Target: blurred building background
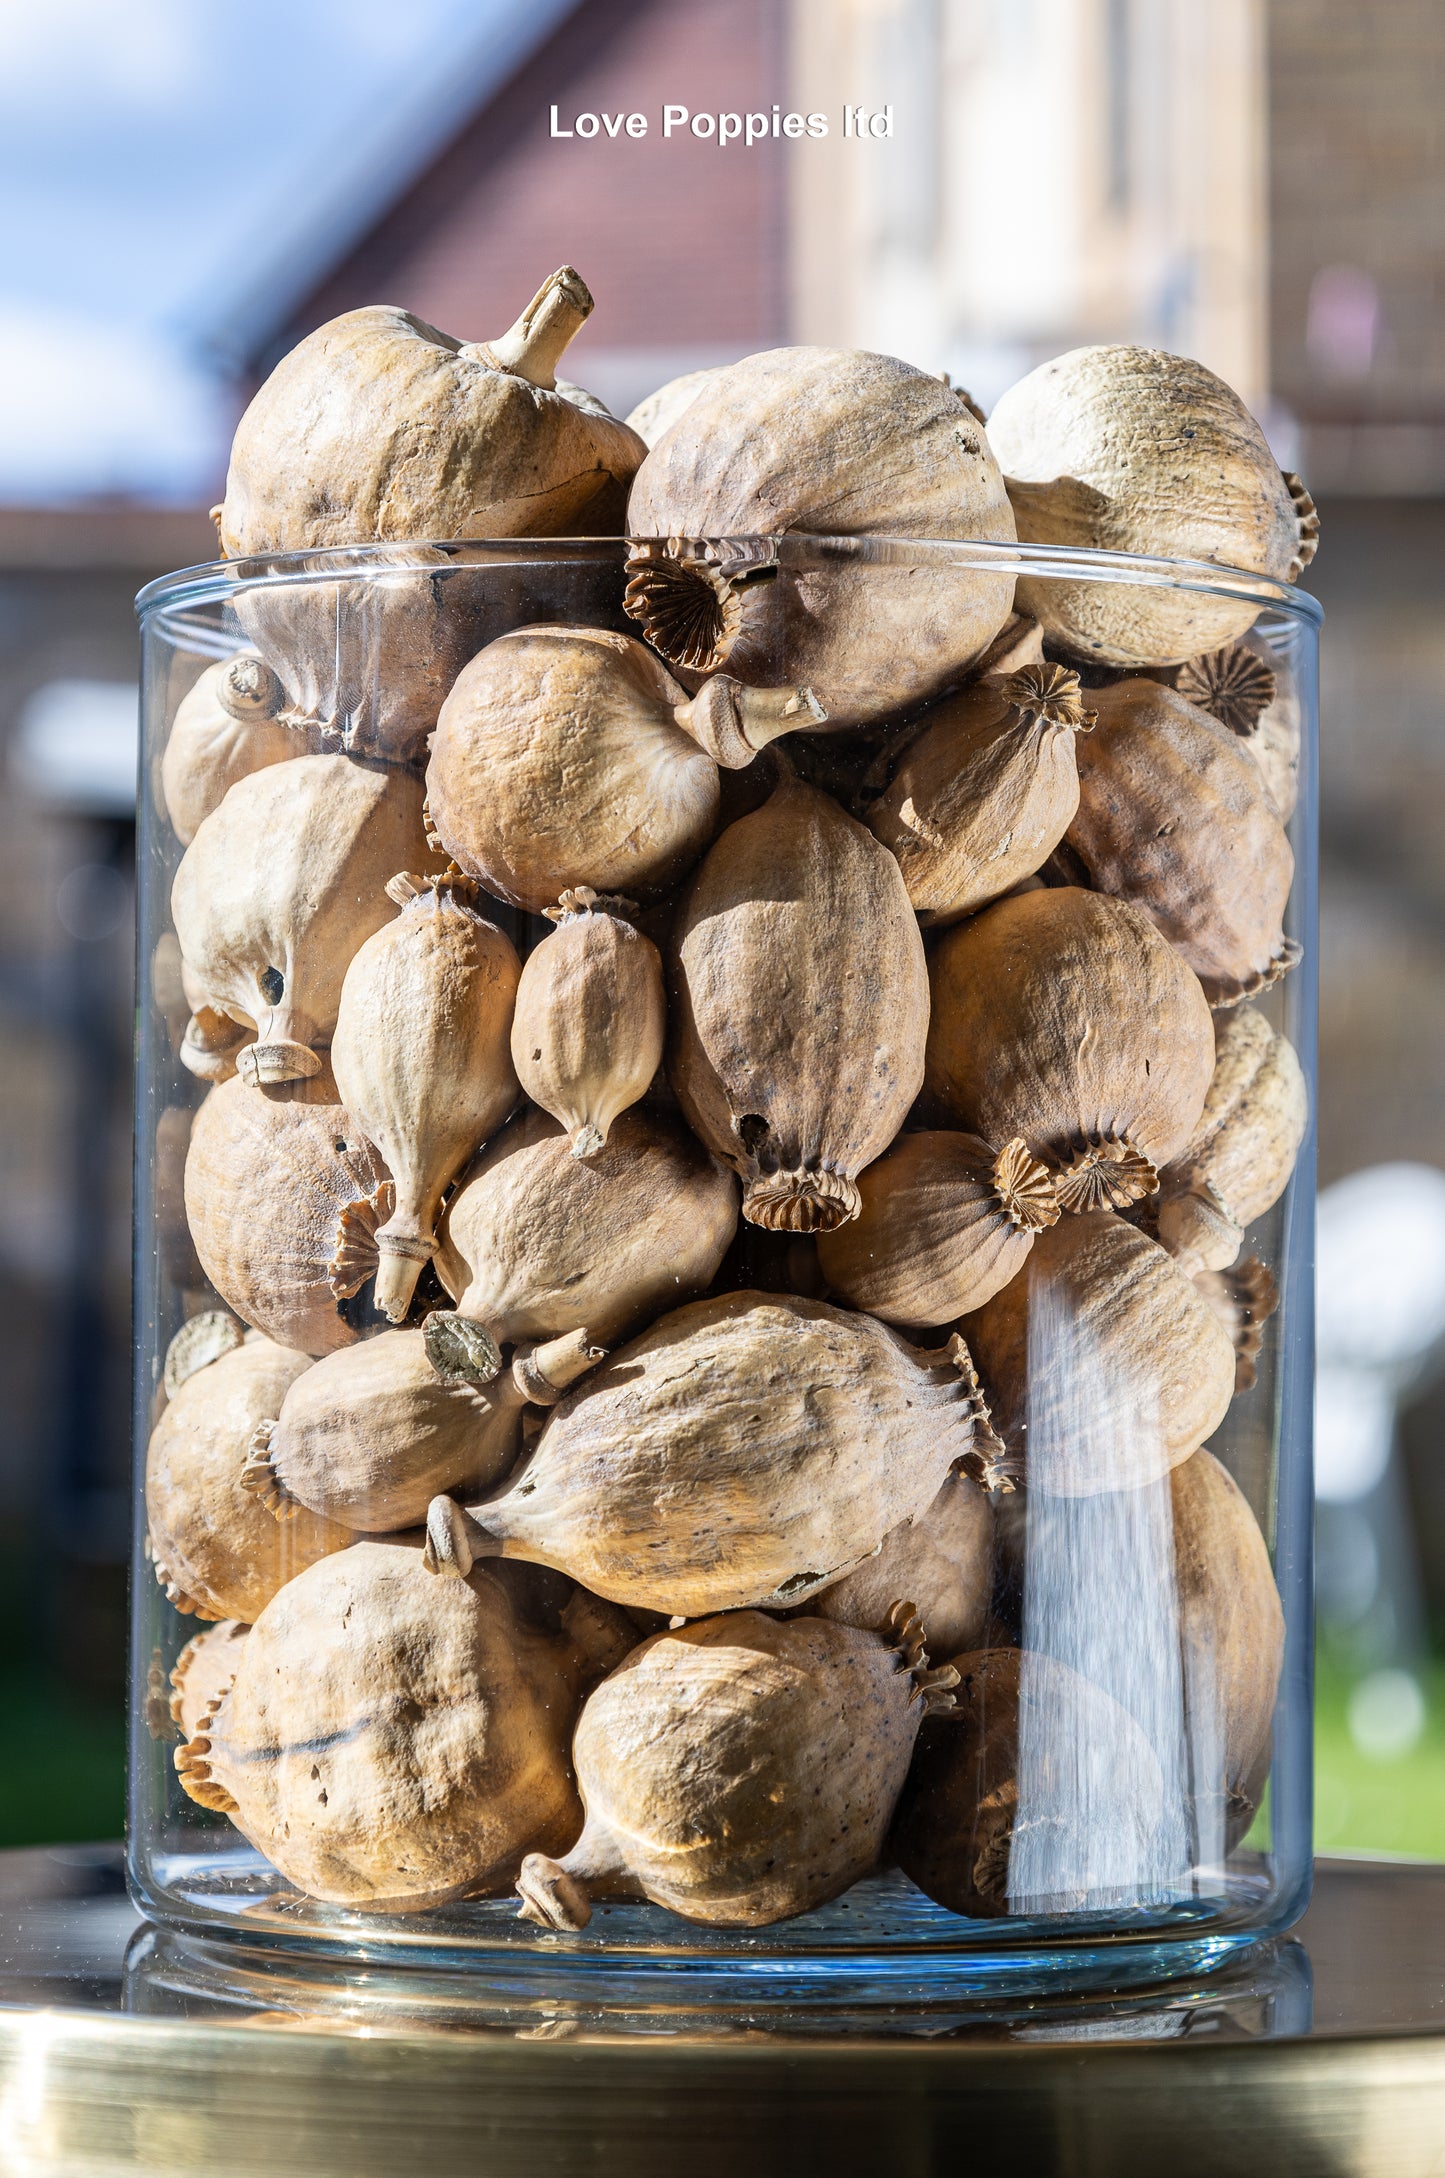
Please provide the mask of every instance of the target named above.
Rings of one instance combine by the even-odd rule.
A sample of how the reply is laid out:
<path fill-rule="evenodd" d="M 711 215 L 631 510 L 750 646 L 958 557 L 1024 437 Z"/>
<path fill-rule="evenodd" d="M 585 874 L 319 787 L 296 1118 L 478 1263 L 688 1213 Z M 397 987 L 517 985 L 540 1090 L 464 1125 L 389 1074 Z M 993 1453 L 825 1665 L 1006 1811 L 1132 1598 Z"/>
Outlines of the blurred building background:
<path fill-rule="evenodd" d="M 134 589 L 156 572 L 209 556 L 230 424 L 249 391 L 293 340 L 342 309 L 388 299 L 469 340 L 500 332 L 554 264 L 575 262 L 599 298 L 568 367 L 621 412 L 667 376 L 789 339 L 875 346 L 951 374 L 986 405 L 1037 360 L 1085 341 L 1130 339 L 1196 354 L 1240 389 L 1322 504 L 1324 547 L 1309 580 L 1325 602 L 1321 1180 L 1350 1182 L 1327 1219 L 1341 1304 L 1325 1318 L 1321 1838 L 1445 1853 L 1445 1381 L 1438 1363 L 1445 1278 L 1445 952 L 1445 10 L 1425 0 L 1366 10 L 1339 0 L 626 0 L 323 0 L 213 15 L 175 0 L 55 0 L 48 10 L 0 4 L 0 743 L 0 1080 L 0 1361 L 5 1389 L 0 1476 L 0 1686 L 18 1757 L 0 1786 L 0 1835 L 82 1835 L 116 1827 L 127 1466 L 128 1071 L 132 1000 Z M 737 147 L 657 130 L 664 101 L 703 111 L 792 108 L 829 114 L 827 141 Z M 646 112 L 647 138 L 549 138 L 548 109 Z M 854 103 L 893 117 L 891 135 L 844 139 L 837 117 Z"/>

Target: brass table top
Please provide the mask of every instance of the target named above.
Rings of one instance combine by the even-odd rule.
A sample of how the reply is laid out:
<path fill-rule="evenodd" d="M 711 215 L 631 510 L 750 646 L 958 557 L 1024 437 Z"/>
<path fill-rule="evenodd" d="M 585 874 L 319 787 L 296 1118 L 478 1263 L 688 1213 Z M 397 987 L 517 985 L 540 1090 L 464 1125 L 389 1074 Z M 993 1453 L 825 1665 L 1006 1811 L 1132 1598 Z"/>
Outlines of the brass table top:
<path fill-rule="evenodd" d="M 1343 1859 L 1319 1863 L 1315 1900 L 1298 1932 L 1191 1983 L 1132 1993 L 887 2015 L 825 2027 L 792 2015 L 505 2016 L 473 2005 L 459 1976 L 352 1972 L 165 1936 L 142 1925 L 124 1895 L 114 1848 L 61 1848 L 0 1856 L 0 2173 L 5 2178 L 104 2178 L 142 2171 L 156 2178 L 322 2178 L 416 2171 L 424 2178 L 572 2178 L 699 2178 L 954 2172 L 1080 2178 L 1148 2172 L 1151 2178 L 1294 2178 L 1295 2173 L 1445 2178 L 1445 1868 Z"/>

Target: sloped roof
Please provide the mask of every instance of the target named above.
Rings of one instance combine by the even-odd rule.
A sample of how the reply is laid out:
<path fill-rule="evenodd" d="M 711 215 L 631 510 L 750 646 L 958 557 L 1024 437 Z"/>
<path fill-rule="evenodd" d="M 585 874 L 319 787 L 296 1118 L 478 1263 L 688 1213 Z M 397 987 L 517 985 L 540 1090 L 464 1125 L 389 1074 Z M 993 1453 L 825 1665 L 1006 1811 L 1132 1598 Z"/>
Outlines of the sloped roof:
<path fill-rule="evenodd" d="M 379 125 L 359 133 L 350 157 L 335 164 L 321 189 L 297 204 L 290 224 L 270 228 L 259 264 L 212 315 L 205 344 L 227 368 L 239 375 L 266 355 L 293 312 L 462 128 L 491 101 L 561 23 L 586 0 L 473 0 L 474 27 L 468 41 L 439 53 L 425 76 L 401 95 Z"/>

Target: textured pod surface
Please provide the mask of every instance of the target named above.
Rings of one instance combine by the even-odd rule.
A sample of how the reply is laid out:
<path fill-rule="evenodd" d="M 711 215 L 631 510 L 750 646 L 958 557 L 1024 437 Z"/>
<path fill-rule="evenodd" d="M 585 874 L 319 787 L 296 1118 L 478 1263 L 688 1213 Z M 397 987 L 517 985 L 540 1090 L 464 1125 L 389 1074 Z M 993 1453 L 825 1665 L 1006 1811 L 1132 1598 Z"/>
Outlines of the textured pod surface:
<path fill-rule="evenodd" d="M 1178 693 L 1226 726 L 1259 769 L 1268 799 L 1282 822 L 1287 824 L 1297 804 L 1301 747 L 1301 714 L 1296 676 L 1284 669 L 1264 636 L 1255 632 L 1239 642 L 1193 658 L 1167 676 Z"/>
<path fill-rule="evenodd" d="M 146 1461 L 146 1498 L 152 1558 L 158 1579 L 177 1608 L 208 1618 L 252 1622 L 280 1587 L 322 1556 L 342 1549 L 354 1539 L 343 1526 L 309 1513 L 281 1527 L 241 1486 L 241 1473 L 253 1432 L 262 1420 L 279 1412 L 288 1390 L 310 1366 L 306 1356 L 254 1338 L 205 1367 L 179 1387 L 152 1435 Z"/>
<path fill-rule="evenodd" d="M 277 716 L 286 701 L 279 682 L 261 660 L 242 654 L 207 667 L 178 706 L 160 765 L 164 810 L 178 838 L 186 845 L 236 780 L 307 752 L 315 746 L 301 729 Z"/>
<path fill-rule="evenodd" d="M 177 1728 L 183 1741 L 193 1738 L 203 1718 L 230 1688 L 250 1626 L 229 1618 L 207 1628 L 187 1642 L 169 1676 L 170 1692 L 169 1708 L 172 1725 Z"/>
<path fill-rule="evenodd" d="M 345 973 L 332 1048 L 332 1064 L 341 1098 L 388 1167 L 396 1190 L 392 1214 L 378 1229 L 377 1305 L 395 1322 L 405 1318 L 422 1266 L 435 1253 L 435 1231 L 443 1194 L 473 1154 L 504 1122 L 519 1093 L 508 1044 L 521 965 L 511 941 L 478 911 L 476 885 L 461 877 L 418 878 L 394 875 L 387 889 L 402 911 L 362 946 Z"/>
<path fill-rule="evenodd" d="M 745 557 L 737 573 L 700 541 L 773 537 L 784 531 L 1013 541 L 1014 524 L 997 464 L 969 402 L 938 379 L 888 356 L 818 347 L 789 347 L 757 354 L 716 372 L 652 448 L 633 482 L 626 516 L 631 537 L 660 541 L 629 561 L 628 609 L 688 685 L 721 668 L 751 686 L 796 680 L 812 687 L 834 725 L 858 724 L 920 700 L 959 674 L 983 652 L 1012 610 L 1013 577 L 915 565 L 837 563 L 778 580 L 758 579 Z"/>
<path fill-rule="evenodd" d="M 522 970 L 512 1031 L 512 1060 L 527 1095 L 568 1131 L 575 1156 L 591 1156 L 603 1147 L 614 1119 L 644 1096 L 663 1059 L 666 1007 L 662 959 L 655 945 L 618 910 L 622 905 L 585 887 L 565 894 L 559 906 L 547 912 L 558 927 L 530 954 Z"/>
<path fill-rule="evenodd" d="M 617 1118 L 605 1148 L 584 1160 L 574 1157 L 565 1131 L 535 1111 L 522 1114 L 491 1145 L 447 1206 L 436 1267 L 443 1283 L 464 1314 L 485 1325 L 498 1341 L 548 1336 L 586 1326 L 605 1344 L 712 1281 L 737 1227 L 737 1187 L 730 1174 L 680 1124 L 636 1109 Z"/>
<path fill-rule="evenodd" d="M 786 1623 L 746 1610 L 708 1619 L 646 1640 L 588 1699 L 578 1725 L 573 1752 L 587 1816 L 582 1838 L 561 1864 L 528 1862 L 519 1885 L 527 1917 L 572 1926 L 585 1919 L 588 1881 L 631 1891 L 699 1923 L 739 1927 L 765 1926 L 827 1902 L 876 1863 L 926 1706 L 908 1660 L 885 1633 L 800 1618 Z M 584 1887 L 582 1913 L 569 1913 L 578 1884 Z"/>
<path fill-rule="evenodd" d="M 1160 1174 L 1159 1238 L 1187 1271 L 1227 1268 L 1238 1256 L 1245 1228 L 1277 1201 L 1291 1177 L 1308 1124 L 1308 1090 L 1294 1047 L 1252 1006 L 1217 1017 L 1215 1069 L 1199 1123 L 1187 1148 Z"/>
<path fill-rule="evenodd" d="M 1155 1169 L 1184 1148 L 1197 1124 L 1212 1073 L 1214 1038 L 1210 1012 L 1199 981 L 1140 908 L 1067 886 L 1013 895 L 943 937 L 931 961 L 932 1017 L 928 1038 L 926 1086 L 934 1103 L 964 1127 L 1000 1144 L 1018 1135 L 1059 1174 L 1059 1200 L 1067 1210 L 1123 1204 L 1153 1190 Z"/>
<path fill-rule="evenodd" d="M 1231 1339 L 1236 1355 L 1235 1395 L 1252 1390 L 1258 1379 L 1258 1361 L 1263 1345 L 1263 1327 L 1279 1306 L 1280 1296 L 1276 1279 L 1260 1258 L 1251 1257 L 1222 1269 L 1202 1269 L 1192 1273 L 1192 1282 L 1211 1308 Z"/>
<path fill-rule="evenodd" d="M 890 1843 L 904 1872 L 939 1905 L 972 1918 L 1071 1911 L 1144 1901 L 1165 1794 L 1158 1760 L 1138 1724 L 1111 1696 L 1044 1653 L 989 1649 L 953 1657 L 959 1676 L 955 1713 L 925 1727 L 901 1797 Z"/>
<path fill-rule="evenodd" d="M 240 1055 L 240 1070 L 255 1082 L 286 1081 L 318 1071 L 317 1047 L 330 1044 L 346 970 L 361 944 L 391 918 L 384 884 L 399 869 L 415 865 L 426 853 L 419 783 L 407 773 L 332 755 L 308 755 L 242 778 L 201 826 L 181 862 L 172 891 L 172 911 L 184 961 L 212 1007 L 257 1030 L 256 1044 Z"/>
<path fill-rule="evenodd" d="M 989 439 L 1006 477 L 1021 539 L 1039 543 L 1209 561 L 1281 580 L 1293 580 L 1313 555 L 1319 524 L 1304 489 L 1281 473 L 1258 424 L 1231 388 L 1197 361 L 1134 345 L 1077 348 L 1040 366 L 1001 396 L 988 421 Z M 1028 577 L 1019 582 L 1019 604 L 1039 619 L 1048 635 L 1078 655 L 1125 666 L 1179 662 L 1236 639 L 1251 626 L 1259 609 L 1247 602 L 1180 589 Z"/>
<path fill-rule="evenodd" d="M 432 820 L 449 855 L 499 897 L 539 913 L 576 886 L 647 898 L 666 890 L 696 859 L 713 834 L 719 802 L 718 766 L 673 717 L 686 694 L 640 642 L 591 627 L 548 626 L 517 629 L 487 645 L 462 671 L 442 708 L 431 745 L 426 787 Z"/>
<path fill-rule="evenodd" d="M 892 1604 L 901 1597 L 913 1601 L 934 1656 L 943 1657 L 976 1647 L 983 1635 L 993 1581 L 994 1509 L 988 1493 L 968 1475 L 950 1475 L 931 1504 L 917 1518 L 891 1530 L 877 1553 L 809 1601 L 806 1611 L 819 1618 L 861 1628 L 876 1628 L 884 1624 Z"/>
<path fill-rule="evenodd" d="M 291 1386 L 270 1430 L 257 1433 L 247 1484 L 284 1524 L 289 1524 L 297 1504 L 327 1513 L 354 1530 L 380 1534 L 421 1524 L 433 1495 L 458 1488 L 479 1494 L 504 1477 L 520 1455 L 523 1400 L 508 1372 L 488 1382 L 439 1375 L 430 1358 L 422 1329 L 389 1332 L 320 1360 Z"/>
<path fill-rule="evenodd" d="M 385 1170 L 340 1102 L 328 1071 L 311 1080 L 257 1089 L 236 1078 L 212 1089 L 194 1119 L 185 1169 L 185 1209 L 198 1256 L 210 1283 L 243 1321 L 280 1343 L 319 1356 L 360 1337 L 356 1312 L 343 1306 L 376 1270 L 375 1227 L 386 1215 L 390 1190 Z"/>
<path fill-rule="evenodd" d="M 675 1310 L 625 1347 L 553 1411 L 529 1466 L 503 1496 L 473 1511 L 504 1553 L 554 1565 L 596 1593 L 621 1603 L 691 1617 L 745 1606 L 797 1603 L 869 1555 L 891 1528 L 926 1511 L 952 1467 L 969 1458 L 985 1464 L 995 1445 L 961 1341 L 938 1353 L 918 1353 L 873 1319 L 802 1298 L 740 1291 Z"/>
<path fill-rule="evenodd" d="M 1266 987 L 1298 959 L 1298 947 L 1284 938 L 1283 917 L 1293 878 L 1293 854 L 1256 766 L 1235 734 L 1176 692 L 1146 678 L 1132 678 L 1091 693 L 1098 723 L 1078 752 L 1079 804 L 1065 840 L 1093 888 L 1141 907 L 1197 973 L 1212 1006 L 1232 1004 Z"/>
<path fill-rule="evenodd" d="M 676 1000 L 671 1079 L 691 1125 L 710 1147 L 732 1164 L 744 1182 L 743 1215 L 755 1224 L 794 1231 L 826 1230 L 858 1214 L 857 1176 L 895 1137 L 922 1084 L 929 981 L 918 927 L 895 859 L 825 793 L 789 780 L 760 809 L 731 825 L 711 850 L 687 895 L 674 936 Z"/>
<path fill-rule="evenodd" d="M 1283 1658 L 1284 1618 L 1266 1543 L 1248 1503 L 1227 1470 L 1203 1448 L 1171 1474 L 1176 1575 L 1195 1804 L 1201 1858 L 1219 1854 L 1245 1832 L 1257 1809 L 1269 1763 L 1274 1710 Z"/>
<path fill-rule="evenodd" d="M 1052 1179 L 1017 1138 L 998 1152 L 975 1136 L 942 1131 L 925 1131 L 904 1136 L 859 1178 L 859 1219 L 820 1236 L 817 1257 L 830 1287 L 856 1307 L 904 1325 L 940 1325 L 982 1305 L 1022 1270 L 1037 1232 L 1060 1216 Z"/>
<path fill-rule="evenodd" d="M 640 440 L 580 389 L 556 382 L 554 364 L 592 304 L 574 272 L 553 276 L 512 331 L 523 335 L 516 347 L 458 342 L 403 310 L 385 306 L 361 308 L 322 325 L 286 355 L 247 407 L 234 439 L 221 522 L 221 544 L 228 557 L 393 539 L 555 535 L 600 501 L 596 516 L 630 478 L 645 451 Z M 548 339 L 543 316 L 557 329 Z"/>
<path fill-rule="evenodd" d="M 231 1688 L 213 1719 L 176 1756 L 186 1790 L 229 1813 L 246 1836 L 299 1889 L 334 1904 L 411 1912 L 509 1882 L 526 1850 L 561 1850 L 576 1834 L 581 1819 L 566 1752 L 576 1704 L 569 1651 L 519 1621 L 503 1586 L 481 1569 L 466 1582 L 435 1582 L 423 1571 L 419 1549 L 368 1540 L 290 1584 L 252 1626 Z"/>
<path fill-rule="evenodd" d="M 1025 1272 L 968 1319 L 964 1326 L 998 1425 L 1013 1452 L 1023 1450 L 1029 1488 L 1073 1497 L 1144 1485 L 1185 1459 L 1219 1426 L 1235 1392 L 1235 1347 L 1212 1309 L 1163 1249 L 1111 1211 L 1068 1217 L 1038 1236 Z"/>
<path fill-rule="evenodd" d="M 1074 737 L 1091 723 L 1077 675 L 1058 666 L 1038 664 L 988 678 L 940 702 L 916 739 L 910 742 L 887 790 L 868 812 L 869 827 L 899 860 L 911 903 L 926 923 L 952 921 L 986 904 L 1041 867 L 1063 837 L 1077 809 L 1080 790 Z"/>

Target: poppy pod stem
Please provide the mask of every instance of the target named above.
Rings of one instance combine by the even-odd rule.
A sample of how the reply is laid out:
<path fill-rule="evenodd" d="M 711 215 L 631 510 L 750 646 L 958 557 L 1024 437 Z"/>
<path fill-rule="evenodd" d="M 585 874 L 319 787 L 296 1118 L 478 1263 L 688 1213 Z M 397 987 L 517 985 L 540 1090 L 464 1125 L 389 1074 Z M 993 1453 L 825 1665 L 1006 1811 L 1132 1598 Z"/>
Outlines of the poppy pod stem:
<path fill-rule="evenodd" d="M 550 275 L 510 329 L 495 341 L 464 346 L 462 352 L 479 356 L 482 360 L 548 391 L 556 388 L 555 366 L 594 307 L 591 293 L 574 269 L 565 265 Z"/>
<path fill-rule="evenodd" d="M 674 708 L 675 721 L 724 768 L 744 769 L 762 748 L 780 736 L 826 723 L 827 713 L 808 687 L 754 689 L 720 673 L 707 681 L 692 701 Z"/>

